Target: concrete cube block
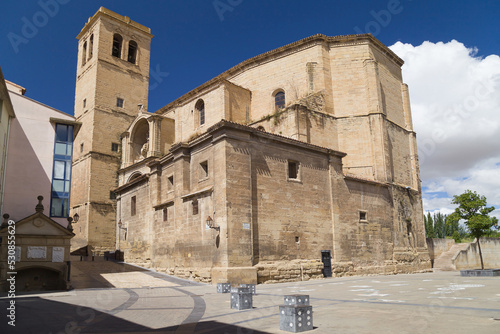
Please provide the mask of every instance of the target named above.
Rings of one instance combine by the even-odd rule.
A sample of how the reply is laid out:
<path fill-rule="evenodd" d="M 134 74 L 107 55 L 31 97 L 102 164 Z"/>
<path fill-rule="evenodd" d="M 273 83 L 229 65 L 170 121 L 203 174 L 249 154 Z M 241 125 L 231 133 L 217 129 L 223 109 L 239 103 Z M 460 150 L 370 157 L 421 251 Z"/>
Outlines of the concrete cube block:
<path fill-rule="evenodd" d="M 313 325 L 312 306 L 300 305 L 279 305 L 280 321 L 280 330 L 297 333 L 307 331 L 313 329 Z"/>
<path fill-rule="evenodd" d="M 247 288 L 231 288 L 231 300 L 230 304 L 232 309 L 242 310 L 245 309 L 251 309 L 253 306 L 252 294 L 251 293 Z"/>
<path fill-rule="evenodd" d="M 217 283 L 217 293 L 230 293 L 231 285 L 230 283 Z"/>
<path fill-rule="evenodd" d="M 256 284 L 240 284 L 240 287 L 247 288 L 248 288 L 252 295 L 255 295 L 256 293 Z"/>
<path fill-rule="evenodd" d="M 310 300 L 309 295 L 296 294 L 294 295 L 285 295 L 284 298 L 284 304 L 287 305 L 310 305 L 309 302 Z"/>

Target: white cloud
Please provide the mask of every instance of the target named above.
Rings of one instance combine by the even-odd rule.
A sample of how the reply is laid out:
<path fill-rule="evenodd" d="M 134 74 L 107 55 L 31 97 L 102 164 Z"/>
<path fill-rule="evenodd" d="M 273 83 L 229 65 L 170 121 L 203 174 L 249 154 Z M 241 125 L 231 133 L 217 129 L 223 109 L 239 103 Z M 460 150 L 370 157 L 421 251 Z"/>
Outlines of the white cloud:
<path fill-rule="evenodd" d="M 403 79 L 409 86 L 414 128 L 417 133 L 422 184 L 426 188 L 424 192 L 424 209 L 431 211 L 440 210 L 444 213 L 453 209 L 451 198 L 467 189 L 471 189 L 487 197 L 489 205 L 500 207 L 500 133 L 500 56 L 492 55 L 482 58 L 477 56 L 477 49 L 465 47 L 462 43 L 454 40 L 446 43 L 441 42 L 435 43 L 425 42 L 418 46 L 399 42 L 389 47 L 405 61 L 403 68 Z"/>

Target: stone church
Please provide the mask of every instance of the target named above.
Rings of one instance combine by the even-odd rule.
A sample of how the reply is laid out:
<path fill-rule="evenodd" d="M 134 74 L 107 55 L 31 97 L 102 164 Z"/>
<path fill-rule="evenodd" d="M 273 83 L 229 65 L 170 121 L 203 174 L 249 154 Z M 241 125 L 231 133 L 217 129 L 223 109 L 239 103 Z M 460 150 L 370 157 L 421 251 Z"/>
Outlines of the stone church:
<path fill-rule="evenodd" d="M 120 250 L 127 261 L 198 281 L 255 283 L 304 280 L 332 272 L 334 276 L 376 273 L 409 273 L 430 269 L 425 239 L 416 137 L 412 127 L 408 88 L 402 79 L 400 58 L 370 34 L 331 37 L 318 34 L 246 60 L 152 113 L 148 112 L 148 97 L 150 42 L 153 37 L 149 28 L 102 7 L 87 22 L 77 37 L 79 42 L 75 104 L 75 116 L 81 125 L 74 142 L 71 202 L 71 214 L 79 213 L 80 221 L 74 227 L 73 249 L 87 246 L 97 253 Z"/>

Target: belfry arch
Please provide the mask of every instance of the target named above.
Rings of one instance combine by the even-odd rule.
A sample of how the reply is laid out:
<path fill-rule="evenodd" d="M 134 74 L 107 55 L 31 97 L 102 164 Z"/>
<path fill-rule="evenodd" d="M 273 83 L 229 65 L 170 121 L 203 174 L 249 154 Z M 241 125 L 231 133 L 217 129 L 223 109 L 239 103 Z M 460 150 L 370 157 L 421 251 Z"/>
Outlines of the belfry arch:
<path fill-rule="evenodd" d="M 122 134 L 122 147 L 127 148 L 122 151 L 122 168 L 138 162 L 146 158 L 153 157 L 159 157 L 166 154 L 175 137 L 174 132 L 174 125 L 173 120 L 160 116 L 152 114 L 140 114 L 130 126 L 128 131 Z"/>
<path fill-rule="evenodd" d="M 150 142 L 150 126 L 148 121 L 144 118 L 137 121 L 132 131 L 130 143 L 130 151 L 131 162 L 135 163 L 136 162 L 148 157 L 149 148 Z"/>

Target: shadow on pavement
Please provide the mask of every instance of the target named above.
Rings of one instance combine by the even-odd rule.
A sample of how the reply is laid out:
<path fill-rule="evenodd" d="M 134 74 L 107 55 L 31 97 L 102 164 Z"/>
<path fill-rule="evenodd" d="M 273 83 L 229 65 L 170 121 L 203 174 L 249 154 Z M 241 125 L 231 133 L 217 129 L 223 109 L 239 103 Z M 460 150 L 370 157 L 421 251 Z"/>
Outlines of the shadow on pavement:
<path fill-rule="evenodd" d="M 116 262 L 112 260 L 107 260 L 102 257 L 98 257 L 96 256 L 94 261 L 80 261 L 80 256 L 71 256 L 71 284 L 74 289 L 101 288 L 113 288 L 114 286 L 104 278 L 103 278 L 101 274 L 131 272 L 145 272 L 148 270 L 120 262 Z"/>
<path fill-rule="evenodd" d="M 15 319 L 15 327 L 8 325 L 7 321 L 0 321 L 0 333 L 42 334 L 47 333 L 160 333 L 213 333 L 266 334 L 266 332 L 258 331 L 237 326 L 213 321 L 194 323 L 155 329 L 128 321 L 114 315 L 122 309 L 111 310 L 108 314 L 92 308 L 47 300 L 37 297 L 27 297 L 16 300 Z M 10 300 L 0 300 L 1 318 L 6 319 L 6 309 Z"/>

